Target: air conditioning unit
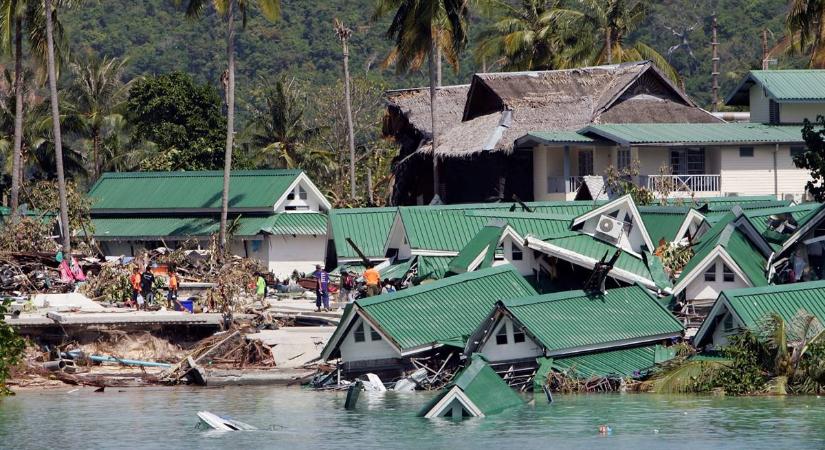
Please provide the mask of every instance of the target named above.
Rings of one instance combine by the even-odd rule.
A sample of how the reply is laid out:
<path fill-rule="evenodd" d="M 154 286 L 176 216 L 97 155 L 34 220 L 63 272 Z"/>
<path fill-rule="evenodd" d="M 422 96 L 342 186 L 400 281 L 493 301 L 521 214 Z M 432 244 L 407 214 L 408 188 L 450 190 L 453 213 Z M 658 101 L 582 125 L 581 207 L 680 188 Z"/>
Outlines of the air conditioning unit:
<path fill-rule="evenodd" d="M 623 231 L 623 222 L 606 215 L 602 215 L 598 220 L 596 229 L 597 233 L 600 237 L 606 238 L 613 242 L 618 241 Z"/>

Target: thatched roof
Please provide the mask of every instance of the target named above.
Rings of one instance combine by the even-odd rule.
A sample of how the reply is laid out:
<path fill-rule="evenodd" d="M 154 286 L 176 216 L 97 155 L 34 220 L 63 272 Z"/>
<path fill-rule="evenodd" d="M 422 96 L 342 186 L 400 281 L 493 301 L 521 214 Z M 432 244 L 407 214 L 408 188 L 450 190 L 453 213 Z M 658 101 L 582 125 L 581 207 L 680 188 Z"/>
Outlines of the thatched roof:
<path fill-rule="evenodd" d="M 429 87 L 394 90 L 385 92 L 385 100 L 389 108 L 406 119 L 412 127 L 428 138 L 431 136 L 430 96 Z M 450 128 L 461 121 L 468 92 L 470 85 L 464 85 L 444 86 L 437 88 L 437 124 L 443 129 Z"/>
<path fill-rule="evenodd" d="M 565 70 L 479 74 L 474 75 L 468 94 L 462 122 L 440 132 L 437 152 L 440 156 L 461 157 L 484 151 L 511 151 L 515 140 L 532 131 L 577 130 L 592 123 L 695 122 L 716 122 L 720 121 L 698 107 L 684 94 L 674 86 L 649 62 L 639 62 Z M 424 145 L 419 152 L 432 153 L 431 145 Z"/>

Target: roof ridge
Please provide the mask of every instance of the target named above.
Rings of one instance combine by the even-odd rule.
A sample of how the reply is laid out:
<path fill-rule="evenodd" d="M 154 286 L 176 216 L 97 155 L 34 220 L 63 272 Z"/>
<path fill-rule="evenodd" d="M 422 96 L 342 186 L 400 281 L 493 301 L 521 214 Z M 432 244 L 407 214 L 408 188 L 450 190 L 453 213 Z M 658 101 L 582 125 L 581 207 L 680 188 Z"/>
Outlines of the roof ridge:
<path fill-rule="evenodd" d="M 156 171 L 134 172 L 106 172 L 102 174 L 100 179 L 109 178 L 142 178 L 165 177 L 204 177 L 223 176 L 223 170 L 212 170 L 208 171 Z M 263 169 L 245 170 L 232 170 L 229 177 L 247 176 L 270 175 L 286 176 L 287 175 L 298 175 L 304 171 L 300 169 Z"/>
<path fill-rule="evenodd" d="M 502 301 L 507 307 L 516 307 L 546 303 L 557 302 L 567 300 L 573 300 L 587 298 L 588 300 L 607 297 L 613 291 L 623 291 L 641 290 L 647 294 L 647 289 L 637 284 L 606 290 L 605 294 L 589 293 L 583 290 L 577 290 L 565 291 L 543 294 L 535 296 L 506 299 Z"/>
<path fill-rule="evenodd" d="M 724 290 L 719 296 L 723 295 L 728 299 L 752 295 L 764 295 L 779 292 L 812 290 L 825 289 L 825 280 L 816 280 L 812 281 L 777 285 L 773 284 L 764 286 L 740 288 Z"/>

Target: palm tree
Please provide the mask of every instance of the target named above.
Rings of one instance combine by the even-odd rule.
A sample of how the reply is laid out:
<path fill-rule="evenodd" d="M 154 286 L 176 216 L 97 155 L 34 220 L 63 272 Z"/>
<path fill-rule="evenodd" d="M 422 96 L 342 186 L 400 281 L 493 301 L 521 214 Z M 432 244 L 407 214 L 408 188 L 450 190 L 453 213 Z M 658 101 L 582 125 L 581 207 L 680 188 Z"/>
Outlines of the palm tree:
<path fill-rule="evenodd" d="M 801 51 L 810 53 L 809 64 L 811 68 L 825 68 L 825 43 L 823 39 L 825 35 L 825 1 L 819 0 L 791 0 L 786 20 L 786 26 L 788 27 L 789 41 L 796 48 Z"/>
<path fill-rule="evenodd" d="M 466 44 L 466 23 L 467 13 L 466 0 L 379 0 L 374 15 L 374 19 L 395 12 L 386 36 L 395 41 L 396 63 L 397 71 L 402 72 L 421 65 L 426 54 L 428 58 L 430 87 L 431 141 L 433 152 L 433 196 L 434 200 L 438 197 L 439 187 L 438 160 L 435 150 L 438 142 L 436 93 L 437 81 L 437 46 L 449 45 L 450 53 L 457 54 Z M 447 31 L 451 39 L 439 39 L 438 35 Z"/>
<path fill-rule="evenodd" d="M 352 30 L 344 25 L 345 24 L 336 18 L 334 22 L 334 28 L 342 44 L 343 67 L 345 100 L 345 105 L 348 133 L 348 139 L 350 162 L 350 185 L 351 197 L 354 199 L 357 193 L 355 163 L 355 149 L 350 86 L 349 59 L 349 40 L 352 34 Z"/>
<path fill-rule="evenodd" d="M 234 131 L 235 73 L 235 8 L 241 13 L 243 27 L 247 22 L 247 14 L 253 3 L 257 4 L 265 18 L 273 22 L 280 16 L 280 0 L 213 0 L 212 3 L 216 11 L 225 18 L 227 27 L 227 44 L 226 48 L 228 65 L 226 77 L 227 129 L 221 214 L 219 240 L 222 254 L 225 249 L 229 193 L 229 182 L 232 160 L 232 155 Z M 188 0 L 186 14 L 190 17 L 198 17 L 206 6 L 207 0 Z"/>
<path fill-rule="evenodd" d="M 555 8 L 552 14 L 559 26 L 569 36 L 564 57 L 560 60 L 567 62 L 564 67 L 573 67 L 583 64 L 595 65 L 644 60 L 650 60 L 672 80 L 678 83 L 679 75 L 663 56 L 647 45 L 638 41 L 631 44 L 626 39 L 645 19 L 647 11 L 647 2 L 642 0 L 579 0 L 577 8 Z"/>
<path fill-rule="evenodd" d="M 305 123 L 305 106 L 307 102 L 307 96 L 294 79 L 279 78 L 273 82 L 262 80 L 264 87 L 262 94 L 264 103 L 262 108 L 252 108 L 252 122 L 246 140 L 250 146 L 245 156 L 249 164 L 256 167 L 270 167 L 293 168 L 300 167 L 308 171 L 333 166 L 329 153 L 321 151 L 313 146 L 306 145 L 317 133 L 316 129 L 308 128 Z"/>
<path fill-rule="evenodd" d="M 554 17 L 554 11 L 559 5 L 559 0 L 522 0 L 521 6 L 517 8 L 505 2 L 495 2 L 501 4 L 497 11 L 503 11 L 496 21 L 489 26 L 481 35 L 481 41 L 475 51 L 476 61 L 485 61 L 489 58 L 500 61 L 504 71 L 544 70 L 552 69 L 557 66 L 558 51 L 561 43 Z"/>
<path fill-rule="evenodd" d="M 83 130 L 82 134 L 91 140 L 92 152 L 91 176 L 92 180 L 96 180 L 100 174 L 102 133 L 106 122 L 113 120 L 115 116 L 119 116 L 124 106 L 128 92 L 129 83 L 123 83 L 122 78 L 126 60 L 115 58 L 105 58 L 101 59 L 95 56 L 90 56 L 83 60 L 75 60 L 68 65 L 73 78 L 68 92 L 72 107 L 71 115 L 78 121 Z"/>
<path fill-rule="evenodd" d="M 52 7 L 52 0 L 44 0 L 44 9 L 47 43 L 48 75 L 53 132 L 55 159 L 55 165 L 58 182 L 61 230 L 63 245 L 63 251 L 67 258 L 71 256 L 71 241 L 69 225 L 66 185 L 64 174 L 63 154 L 57 86 L 57 73 L 55 57 L 54 29 L 53 24 L 54 18 L 57 14 L 57 9 Z"/>

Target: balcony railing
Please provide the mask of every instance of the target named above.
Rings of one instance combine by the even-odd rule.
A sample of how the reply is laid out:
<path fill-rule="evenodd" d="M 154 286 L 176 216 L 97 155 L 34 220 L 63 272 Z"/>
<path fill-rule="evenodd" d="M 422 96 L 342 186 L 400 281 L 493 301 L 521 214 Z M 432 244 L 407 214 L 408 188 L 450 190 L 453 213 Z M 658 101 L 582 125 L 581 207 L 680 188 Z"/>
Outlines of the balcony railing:
<path fill-rule="evenodd" d="M 641 177 L 641 184 L 646 186 L 650 190 L 658 192 L 666 191 L 675 192 L 720 192 L 720 175 L 706 174 L 700 175 L 649 175 Z"/>
<path fill-rule="evenodd" d="M 560 193 L 567 193 L 576 192 L 583 182 L 583 177 L 577 176 L 566 177 L 552 176 L 547 178 L 547 194 Z"/>

